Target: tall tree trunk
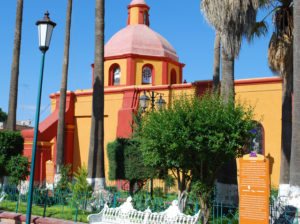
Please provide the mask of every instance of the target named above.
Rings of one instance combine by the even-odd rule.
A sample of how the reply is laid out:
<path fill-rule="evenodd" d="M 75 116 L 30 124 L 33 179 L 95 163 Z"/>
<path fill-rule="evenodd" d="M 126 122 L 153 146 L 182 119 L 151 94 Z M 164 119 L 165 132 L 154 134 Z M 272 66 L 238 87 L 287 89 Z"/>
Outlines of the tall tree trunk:
<path fill-rule="evenodd" d="M 222 75 L 221 92 L 221 96 L 222 96 L 225 103 L 226 103 L 229 101 L 229 97 L 232 97 L 234 100 L 234 93 L 235 95 L 234 88 L 234 57 L 232 56 L 230 56 L 225 53 L 224 46 L 222 46 L 222 54 L 221 58 L 222 68 Z"/>
<path fill-rule="evenodd" d="M 18 89 L 19 67 L 20 52 L 21 44 L 22 21 L 23 11 L 23 0 L 17 0 L 16 18 L 15 31 L 14 43 L 13 54 L 11 70 L 11 78 L 10 85 L 9 102 L 8 115 L 6 129 L 11 131 L 15 131 L 16 129 L 16 115 L 17 105 Z"/>
<path fill-rule="evenodd" d="M 290 160 L 291 150 L 292 128 L 292 92 L 293 78 L 293 74 L 284 74 L 282 80 L 282 122 L 281 145 L 281 156 L 280 179 L 280 185 L 279 187 L 280 191 L 280 195 L 287 196 L 288 192 L 288 188 L 290 176 Z"/>
<path fill-rule="evenodd" d="M 105 0 L 96 0 L 96 10 L 95 33 L 95 55 L 94 78 L 93 92 L 92 113 L 91 126 L 89 155 L 88 164 L 88 178 L 95 190 L 102 190 L 106 188 L 105 179 L 104 152 L 104 28 Z"/>
<path fill-rule="evenodd" d="M 225 53 L 224 46 L 222 46 L 221 63 L 222 67 L 221 96 L 222 98 L 223 96 L 223 102 L 226 103 L 232 98 L 234 100 L 235 96 L 234 87 L 234 56 L 230 56 Z M 230 189 L 230 191 L 235 193 L 235 195 L 239 195 L 237 191 L 235 192 L 235 189 L 238 189 L 233 185 L 237 185 L 237 169 L 236 160 L 234 159 L 227 163 L 222 167 L 218 173 L 217 177 L 217 181 L 221 184 L 218 185 L 221 187 L 225 187 L 225 189 Z M 237 203 L 236 201 L 232 201 L 232 203 Z M 229 194 L 228 197 L 229 199 Z"/>
<path fill-rule="evenodd" d="M 186 182 L 186 177 L 184 173 L 181 173 L 181 172 L 178 168 L 176 172 L 177 179 L 178 191 L 178 206 L 181 212 L 184 212 L 186 208 L 188 198 L 188 194 L 189 190 Z"/>
<path fill-rule="evenodd" d="M 290 173 L 290 178 L 291 192 L 294 204 L 296 206 L 300 209 L 300 171 L 299 173 L 300 167 L 300 1 L 294 1 L 294 33 L 293 68 L 293 83 L 294 81 L 293 90 L 294 94 L 293 105 L 293 110 L 292 133 L 292 147 L 291 152 Z"/>
<path fill-rule="evenodd" d="M 218 32 L 216 31 L 215 35 L 214 52 L 213 72 L 213 93 L 217 93 L 218 91 L 219 84 L 220 80 L 220 37 Z"/>
<path fill-rule="evenodd" d="M 68 0 L 67 9 L 66 21 L 65 34 L 65 39 L 64 52 L 63 63 L 62 74 L 61 85 L 59 103 L 59 116 L 58 121 L 57 136 L 56 167 L 55 174 L 57 178 L 56 180 L 60 180 L 60 169 L 63 164 L 64 166 L 64 146 L 65 114 L 66 102 L 67 80 L 68 76 L 69 58 L 70 36 L 71 25 L 72 9 L 72 0 Z"/>

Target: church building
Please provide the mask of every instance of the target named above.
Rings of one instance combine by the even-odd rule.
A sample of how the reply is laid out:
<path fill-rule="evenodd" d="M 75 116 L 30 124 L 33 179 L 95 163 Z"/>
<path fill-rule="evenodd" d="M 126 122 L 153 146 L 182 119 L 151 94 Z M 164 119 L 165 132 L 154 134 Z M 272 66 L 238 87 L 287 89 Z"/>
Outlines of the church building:
<path fill-rule="evenodd" d="M 155 101 L 161 99 L 168 104 L 175 98 L 183 94 L 189 95 L 202 93 L 212 86 L 212 81 L 199 81 L 192 83 L 183 83 L 183 69 L 186 62 L 182 63 L 174 48 L 163 36 L 151 29 L 149 14 L 150 8 L 144 0 L 134 0 L 127 6 L 128 12 L 127 26 L 115 34 L 105 45 L 104 84 L 105 101 L 104 106 L 104 138 L 106 179 L 108 175 L 108 161 L 106 155 L 106 144 L 113 141 L 118 137 L 129 137 L 131 133 L 132 113 L 138 109 L 140 97 L 147 93 L 156 95 Z M 264 78 L 240 80 L 235 80 L 236 99 L 251 105 L 255 107 L 255 118 L 259 125 L 257 138 L 253 140 L 250 151 L 254 150 L 270 158 L 270 164 L 271 184 L 277 188 L 279 184 L 281 141 L 281 105 L 282 85 L 280 77 Z M 89 147 L 91 124 L 92 97 L 93 89 L 67 91 L 65 134 L 65 164 L 72 163 L 72 171 L 76 171 L 78 167 L 88 164 Z M 59 103 L 59 92 L 50 95 L 52 108 L 51 113 L 46 119 L 39 124 L 39 130 L 35 176 L 35 181 L 44 181 L 46 177 L 46 161 L 52 161 L 55 165 L 56 151 L 56 144 Z M 30 158 L 32 153 L 33 129 L 21 131 L 25 139 L 24 148 L 24 154 Z"/>

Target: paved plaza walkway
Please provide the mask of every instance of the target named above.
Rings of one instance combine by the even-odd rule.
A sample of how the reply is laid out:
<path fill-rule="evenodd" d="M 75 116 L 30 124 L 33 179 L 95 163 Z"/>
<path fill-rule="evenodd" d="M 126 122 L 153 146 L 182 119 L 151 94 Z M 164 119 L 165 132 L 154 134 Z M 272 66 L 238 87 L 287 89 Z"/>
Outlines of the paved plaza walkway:
<path fill-rule="evenodd" d="M 21 224 L 26 223 L 26 215 L 24 214 L 17 213 L 5 211 L 0 210 L 0 224 Z M 46 217 L 44 218 L 40 216 L 36 216 L 32 215 L 31 218 L 31 223 L 40 224 L 72 224 L 76 222 L 73 221 L 63 220 L 59 219 Z M 78 222 L 76 223 L 80 224 L 82 224 L 84 223 Z"/>

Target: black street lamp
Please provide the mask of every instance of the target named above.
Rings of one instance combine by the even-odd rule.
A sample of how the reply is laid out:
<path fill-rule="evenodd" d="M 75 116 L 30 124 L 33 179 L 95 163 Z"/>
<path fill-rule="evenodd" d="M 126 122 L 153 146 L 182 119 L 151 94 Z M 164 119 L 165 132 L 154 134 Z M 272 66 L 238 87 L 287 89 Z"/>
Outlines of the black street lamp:
<path fill-rule="evenodd" d="M 144 93 L 139 99 L 141 109 L 142 107 L 142 112 L 145 112 L 149 105 L 149 104 L 151 100 L 151 111 L 155 111 L 154 110 L 156 104 L 156 108 L 160 111 L 164 109 L 166 104 L 166 101 L 162 98 L 163 94 L 161 93 L 157 93 L 153 91 L 144 91 Z M 159 97 L 159 98 L 155 103 L 155 99 L 158 95 Z M 148 93 L 149 95 L 149 96 L 147 95 Z"/>
<path fill-rule="evenodd" d="M 52 22 L 49 17 L 49 12 L 47 11 L 44 16 L 43 20 L 37 21 L 36 24 L 38 26 L 39 36 L 39 48 L 42 52 L 42 59 L 41 64 L 40 77 L 38 89 L 37 103 L 36 110 L 35 122 L 34 135 L 33 146 L 32 151 L 31 168 L 30 177 L 29 190 L 26 219 L 26 224 L 30 224 L 32 204 L 32 198 L 34 178 L 35 168 L 36 150 L 38 135 L 38 128 L 40 113 L 41 96 L 42 90 L 43 75 L 44 69 L 45 54 L 49 47 L 51 39 L 53 29 L 56 25 L 56 23 Z"/>
<path fill-rule="evenodd" d="M 151 111 L 155 111 L 154 110 L 156 104 L 156 108 L 160 111 L 164 109 L 166 105 L 166 101 L 162 98 L 163 94 L 162 93 L 158 93 L 153 91 L 144 91 L 144 94 L 139 98 L 140 106 L 142 109 L 143 114 L 149 106 L 149 102 L 151 101 Z M 153 178 L 151 178 L 151 199 L 153 196 Z M 155 99 L 158 95 L 159 97 L 159 98 L 155 103 Z M 148 93 L 149 95 L 149 96 L 147 95 Z"/>

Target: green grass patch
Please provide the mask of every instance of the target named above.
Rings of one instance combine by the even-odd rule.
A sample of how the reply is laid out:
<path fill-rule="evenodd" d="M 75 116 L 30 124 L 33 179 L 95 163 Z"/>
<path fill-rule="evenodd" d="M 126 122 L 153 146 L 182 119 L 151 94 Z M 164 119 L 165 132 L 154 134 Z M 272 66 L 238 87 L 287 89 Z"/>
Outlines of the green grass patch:
<path fill-rule="evenodd" d="M 70 208 L 66 206 L 58 205 L 60 206 L 55 206 L 47 207 L 46 210 L 45 217 L 49 217 L 61 219 L 74 221 L 75 220 L 76 208 Z M 12 202 L 10 201 L 7 200 L 3 201 L 0 207 L 0 211 L 1 210 L 16 212 L 16 210 L 17 202 Z M 87 211 L 78 210 L 77 218 L 77 222 L 83 222 L 88 223 L 87 216 L 91 213 Z M 44 210 L 44 206 L 33 205 L 32 208 L 32 215 L 43 216 Z M 19 203 L 18 208 L 18 213 L 26 214 L 27 208 L 27 203 Z"/>

